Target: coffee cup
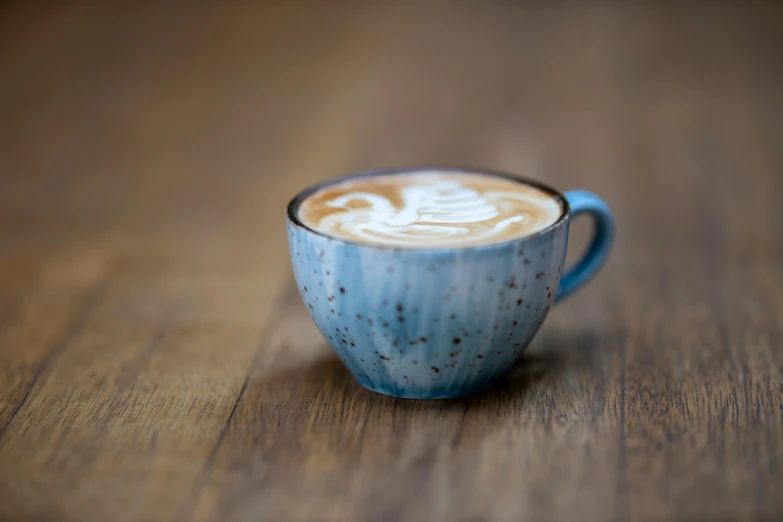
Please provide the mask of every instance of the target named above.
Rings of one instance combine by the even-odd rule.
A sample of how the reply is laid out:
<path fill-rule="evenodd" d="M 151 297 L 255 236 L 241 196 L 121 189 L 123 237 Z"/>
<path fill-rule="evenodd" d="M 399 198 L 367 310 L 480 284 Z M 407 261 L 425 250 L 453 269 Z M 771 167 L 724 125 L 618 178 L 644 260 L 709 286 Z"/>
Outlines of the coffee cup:
<path fill-rule="evenodd" d="M 610 252 L 614 229 L 613 215 L 602 199 L 586 191 L 559 192 L 539 182 L 504 173 L 475 169 L 417 167 L 370 171 L 331 180 L 304 189 L 288 204 L 287 225 L 291 259 L 299 292 L 316 326 L 359 384 L 378 393 L 404 398 L 427 399 L 453 398 L 477 393 L 492 387 L 517 360 L 541 326 L 551 307 L 585 284 L 599 269 Z M 584 213 L 595 221 L 594 234 L 585 254 L 567 271 L 564 266 L 571 219 Z M 315 207 L 319 221 L 308 218 L 302 207 Z M 397 198 L 387 195 L 392 188 L 403 195 Z M 329 227 L 319 227 L 328 211 Z M 338 227 L 331 215 L 341 220 Z"/>

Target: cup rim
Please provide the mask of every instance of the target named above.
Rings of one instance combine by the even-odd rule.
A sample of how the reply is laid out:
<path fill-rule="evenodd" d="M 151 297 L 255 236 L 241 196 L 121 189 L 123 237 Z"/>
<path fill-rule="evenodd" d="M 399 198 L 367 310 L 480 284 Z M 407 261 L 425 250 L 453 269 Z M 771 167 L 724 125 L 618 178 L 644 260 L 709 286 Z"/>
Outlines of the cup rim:
<path fill-rule="evenodd" d="M 287 204 L 287 219 L 291 224 L 308 232 L 342 244 L 373 249 L 418 252 L 446 252 L 495 248 L 526 241 L 545 235 L 563 224 L 571 214 L 571 209 L 567 199 L 561 192 L 540 181 L 498 170 L 462 166 L 440 165 L 420 165 L 416 166 L 392 167 L 366 170 L 332 178 L 310 185 L 295 195 Z M 490 176 L 507 180 L 534 187 L 549 194 L 559 201 L 562 211 L 558 219 L 546 227 L 532 234 L 494 243 L 431 247 L 422 247 L 399 245 L 381 245 L 352 241 L 318 231 L 306 225 L 299 219 L 297 212 L 300 205 L 306 198 L 322 188 L 348 181 L 379 176 L 400 175 L 412 174 L 421 171 L 438 171 Z"/>

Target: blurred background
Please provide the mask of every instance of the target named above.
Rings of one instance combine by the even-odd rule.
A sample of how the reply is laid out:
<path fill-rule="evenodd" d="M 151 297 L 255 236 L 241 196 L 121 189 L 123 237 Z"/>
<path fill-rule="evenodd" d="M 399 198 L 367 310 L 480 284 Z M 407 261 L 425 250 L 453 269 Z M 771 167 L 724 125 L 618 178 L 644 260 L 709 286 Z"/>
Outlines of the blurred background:
<path fill-rule="evenodd" d="M 422 2 L 308 3 L 270 1 L 214 3 L 4 3 L 0 12 L 0 173 L 3 248 L 15 257 L 94 256 L 93 269 L 111 258 L 131 270 L 167 270 L 180 277 L 245 278 L 255 297 L 274 295 L 288 268 L 283 209 L 294 193 L 310 183 L 359 169 L 422 163 L 463 164 L 505 170 L 543 180 L 563 190 L 583 187 L 602 195 L 618 213 L 621 239 L 634 243 L 624 254 L 645 257 L 644 250 L 688 240 L 687 215 L 698 205 L 726 204 L 729 213 L 753 200 L 751 214 L 767 208 L 780 185 L 768 168 L 745 187 L 743 172 L 760 170 L 761 153 L 778 154 L 781 119 L 781 10 L 777 2 Z M 638 236 L 635 226 L 656 220 L 661 236 Z"/>
<path fill-rule="evenodd" d="M 763 350 L 780 342 L 783 193 L 783 2 L 456 1 L 270 2 L 4 2 L 0 4 L 0 324 L 5 348 L 0 353 L 0 486 L 6 487 L 0 513 L 48 516 L 67 511 L 77 520 L 97 514 L 90 506 L 120 505 L 140 516 L 176 512 L 221 438 L 253 360 L 268 360 L 259 338 L 291 282 L 285 231 L 285 205 L 296 192 L 314 182 L 358 170 L 400 165 L 445 163 L 503 170 L 539 179 L 562 190 L 581 188 L 600 194 L 615 211 L 619 228 L 615 251 L 598 280 L 553 313 L 541 335 L 561 332 L 603 348 L 590 355 L 596 393 L 618 401 L 621 365 L 668 383 L 732 375 L 717 339 L 766 339 Z M 692 497 L 716 515 L 758 504 L 762 513 L 774 513 L 775 499 L 743 490 L 774 484 L 752 473 Z M 599 513 L 614 498 L 588 459 L 583 482 L 562 494 Z M 624 484 L 641 484 L 651 468 L 633 465 L 633 449 L 662 448 L 666 437 L 640 420 Z M 264 506 L 261 487 L 248 489 L 248 518 Z M 686 365 L 676 352 L 653 351 L 650 346 L 702 350 Z M 767 373 L 778 364 L 749 350 L 742 355 Z M 677 505 L 652 500 L 645 507 L 665 519 Z M 571 251 L 579 253 L 590 227 L 578 221 Z M 109 399 L 132 405 L 101 417 Z M 752 442 L 780 453 L 775 436 Z M 272 396 L 262 372 L 249 382 Z M 615 455 L 616 441 L 603 433 L 607 455 Z M 72 342 L 58 342 L 63 331 L 77 332 Z M 561 455 L 562 447 L 553 446 L 539 455 Z M 296 504 L 295 490 L 279 487 Z M 667 466 L 693 461 L 674 457 Z M 239 450 L 236 467 L 247 459 Z"/>

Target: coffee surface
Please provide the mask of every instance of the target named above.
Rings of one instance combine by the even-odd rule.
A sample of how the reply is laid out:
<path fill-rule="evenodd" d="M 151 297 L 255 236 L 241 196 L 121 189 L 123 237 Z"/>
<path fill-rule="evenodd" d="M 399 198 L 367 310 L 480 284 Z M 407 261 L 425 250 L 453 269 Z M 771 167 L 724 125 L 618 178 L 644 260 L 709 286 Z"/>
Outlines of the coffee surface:
<path fill-rule="evenodd" d="M 547 192 L 525 183 L 489 175 L 444 171 L 421 171 L 356 178 L 324 187 L 307 197 L 299 206 L 298 217 L 308 227 L 324 234 L 354 242 L 380 245 L 423 248 L 474 245 L 501 242 L 529 235 L 544 229 L 558 220 L 563 210 L 558 200 Z"/>

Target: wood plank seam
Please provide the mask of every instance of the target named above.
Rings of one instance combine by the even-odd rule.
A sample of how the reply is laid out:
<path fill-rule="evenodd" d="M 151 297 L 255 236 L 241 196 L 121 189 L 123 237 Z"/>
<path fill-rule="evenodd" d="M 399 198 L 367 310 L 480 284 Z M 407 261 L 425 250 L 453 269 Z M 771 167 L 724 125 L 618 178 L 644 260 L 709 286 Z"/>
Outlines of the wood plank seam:
<path fill-rule="evenodd" d="M 194 518 L 195 514 L 193 510 L 196 505 L 196 501 L 204 487 L 217 455 L 221 448 L 226 436 L 227 432 L 237 410 L 238 406 L 248 387 L 251 376 L 258 363 L 258 359 L 262 351 L 263 346 L 268 342 L 274 329 L 274 325 L 279 321 L 281 311 L 286 309 L 282 306 L 293 286 L 295 292 L 295 285 L 285 285 L 275 298 L 273 307 L 274 312 L 269 315 L 262 329 L 259 342 L 250 364 L 239 392 L 224 425 L 204 463 L 189 492 L 185 494 L 181 503 L 175 513 L 174 520 L 190 520 Z"/>
<path fill-rule="evenodd" d="M 620 393 L 619 401 L 620 411 L 619 410 L 618 446 L 616 487 L 618 491 L 622 492 L 615 501 L 614 514 L 614 520 L 627 520 L 631 517 L 627 501 L 628 479 L 627 452 L 625 427 L 626 421 L 626 378 L 625 371 L 627 362 L 626 359 L 626 350 L 620 350 L 621 366 L 621 370 L 619 379 Z M 627 332 L 624 336 L 623 343 L 627 342 Z"/>
<path fill-rule="evenodd" d="M 108 286 L 108 279 L 104 277 L 93 283 L 88 288 L 80 300 L 76 311 L 65 332 L 41 361 L 26 388 L 22 398 L 17 405 L 13 408 L 5 425 L 0 426 L 0 448 L 2 448 L 5 433 L 17 414 L 25 405 L 33 393 L 37 385 L 41 382 L 51 364 L 61 357 L 75 337 L 84 329 L 88 315 L 107 294 Z"/>

